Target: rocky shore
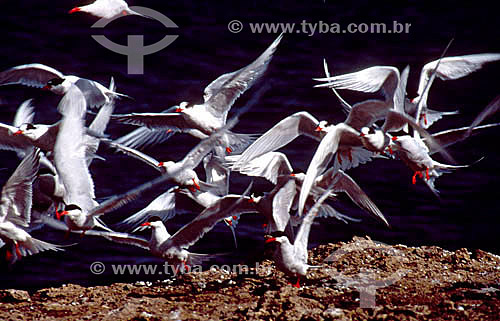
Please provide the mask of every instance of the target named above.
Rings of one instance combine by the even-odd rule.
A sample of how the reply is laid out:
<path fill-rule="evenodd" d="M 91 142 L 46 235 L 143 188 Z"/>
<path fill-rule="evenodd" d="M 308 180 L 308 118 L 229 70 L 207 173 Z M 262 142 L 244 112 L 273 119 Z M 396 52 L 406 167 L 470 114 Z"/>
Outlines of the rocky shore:
<path fill-rule="evenodd" d="M 309 270 L 307 280 L 302 280 L 300 289 L 288 284 L 293 281 L 275 269 L 271 260 L 263 259 L 257 267 L 235 273 L 219 269 L 188 273 L 178 277 L 156 282 L 137 282 L 133 284 L 118 283 L 106 286 L 84 287 L 72 284 L 30 292 L 19 290 L 0 290 L 0 320 L 222 320 L 498 320 L 500 315 L 500 257 L 483 251 L 462 249 L 452 252 L 435 246 L 409 247 L 402 245 L 389 246 L 374 242 L 367 238 L 354 238 L 351 242 L 322 245 L 310 251 L 310 264 L 318 266 Z"/>

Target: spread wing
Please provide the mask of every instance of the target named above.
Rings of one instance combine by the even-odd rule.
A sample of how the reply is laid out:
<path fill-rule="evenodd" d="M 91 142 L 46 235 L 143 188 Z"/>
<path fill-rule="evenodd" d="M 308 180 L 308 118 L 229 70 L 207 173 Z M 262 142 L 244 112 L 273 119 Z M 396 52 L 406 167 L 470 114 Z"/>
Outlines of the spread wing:
<path fill-rule="evenodd" d="M 45 86 L 47 83 L 49 81 L 56 78 L 64 78 L 63 74 L 56 70 L 52 68 L 42 64 L 34 63 L 36 64 L 29 64 L 17 66 L 7 70 L 0 73 L 0 85 L 16 84 L 20 84 L 28 86 L 41 88 Z"/>
<path fill-rule="evenodd" d="M 298 112 L 282 120 L 259 138 L 244 151 L 238 161 L 234 164 L 233 168 L 236 170 L 239 168 L 244 166 L 253 159 L 269 152 L 274 151 L 286 145 L 302 134 L 313 138 L 319 141 L 325 135 L 315 129 L 319 126 L 319 121 L 310 114 L 306 112 Z"/>
<path fill-rule="evenodd" d="M 254 84 L 256 80 L 262 76 L 266 70 L 283 36 L 282 33 L 256 60 L 249 65 L 237 71 L 222 75 L 206 87 L 204 94 L 204 102 L 210 112 L 216 116 L 226 117 L 228 112 L 238 97 Z"/>
<path fill-rule="evenodd" d="M 277 184 L 278 178 L 281 176 L 287 176 L 293 173 L 292 167 L 285 154 L 278 152 L 269 152 L 265 154 L 255 158 L 245 164 L 246 165 L 234 169 L 245 175 L 261 177 L 265 178 L 274 184 Z M 237 163 L 241 156 L 239 155 L 225 157 L 229 165 Z"/>
<path fill-rule="evenodd" d="M 54 158 L 56 167 L 65 188 L 66 193 L 64 197 L 65 204 L 73 204 L 77 205 L 85 211 L 91 210 L 95 205 L 94 185 L 87 166 L 86 157 L 85 135 L 84 124 L 84 116 L 86 113 L 86 103 L 85 98 L 81 92 L 76 86 L 72 86 L 63 97 L 58 107 L 59 111 L 63 114 L 54 148 Z"/>
<path fill-rule="evenodd" d="M 17 225 L 27 227 L 30 222 L 32 199 L 32 185 L 39 168 L 40 152 L 38 149 L 32 149 L 30 153 L 24 158 L 2 189 L 0 207 L 0 223 L 6 219 Z"/>
<path fill-rule="evenodd" d="M 492 62 L 500 59 L 500 54 L 494 53 L 484 53 L 482 54 L 477 54 L 442 58 L 436 71 L 436 77 L 437 77 L 443 80 L 452 80 L 461 78 L 482 68 L 485 63 Z M 421 72 L 418 90 L 418 96 L 422 95 L 427 84 L 431 79 L 432 74 L 439 60 L 436 60 L 426 64 L 423 68 Z"/>

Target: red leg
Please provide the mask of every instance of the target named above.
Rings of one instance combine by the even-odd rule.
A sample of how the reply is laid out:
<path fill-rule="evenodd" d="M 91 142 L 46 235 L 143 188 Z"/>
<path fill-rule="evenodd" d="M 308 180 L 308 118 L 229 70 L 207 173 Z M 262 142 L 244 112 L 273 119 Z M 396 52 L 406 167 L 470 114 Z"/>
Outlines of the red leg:
<path fill-rule="evenodd" d="M 342 164 L 342 160 L 341 156 L 339 152 L 337 152 L 337 157 L 339 164 Z"/>
<path fill-rule="evenodd" d="M 426 168 L 426 179 L 429 180 L 430 178 L 429 172 L 429 168 Z"/>
<path fill-rule="evenodd" d="M 424 114 L 423 112 L 422 117 L 424 121 L 424 124 L 427 125 L 427 118 L 425 112 Z"/>
<path fill-rule="evenodd" d="M 352 149 L 348 149 L 348 157 L 350 162 L 352 162 L 353 158 L 352 157 Z"/>
<path fill-rule="evenodd" d="M 16 253 L 19 259 L 23 256 L 22 255 L 19 249 L 19 244 L 17 243 L 15 243 Z"/>
<path fill-rule="evenodd" d="M 300 277 L 297 277 L 297 281 L 296 282 L 293 286 L 297 288 L 300 288 Z"/>
<path fill-rule="evenodd" d="M 412 179 L 412 184 L 415 185 L 416 183 L 416 176 L 420 173 L 419 171 L 415 171 L 413 176 Z"/>
<path fill-rule="evenodd" d="M 13 254 L 8 250 L 6 250 L 6 259 L 7 261 L 11 261 L 13 257 Z"/>

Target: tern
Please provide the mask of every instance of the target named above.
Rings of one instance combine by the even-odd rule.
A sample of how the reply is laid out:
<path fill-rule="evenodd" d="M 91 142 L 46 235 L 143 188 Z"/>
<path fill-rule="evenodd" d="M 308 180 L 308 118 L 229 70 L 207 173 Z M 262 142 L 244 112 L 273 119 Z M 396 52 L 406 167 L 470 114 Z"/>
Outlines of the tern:
<path fill-rule="evenodd" d="M 314 205 L 305 216 L 293 243 L 290 242 L 289 238 L 285 236 L 273 237 L 266 240 L 266 243 L 276 242 L 278 245 L 274 252 L 274 260 L 277 268 L 284 272 L 286 275 L 297 278 L 297 282 L 292 286 L 300 288 L 300 278 L 305 277 L 309 268 L 314 267 L 308 264 L 308 255 L 307 248 L 310 230 L 315 217 L 316 217 L 321 205 L 331 192 L 331 188 L 327 188 Z"/>
<path fill-rule="evenodd" d="M 228 113 L 237 98 L 252 86 L 265 72 L 283 36 L 282 33 L 256 60 L 249 65 L 236 71 L 222 75 L 207 86 L 204 91 L 204 102 L 200 104 L 194 104 L 186 102 L 181 102 L 174 113 L 135 113 L 124 115 L 116 115 L 112 118 L 123 123 L 147 127 L 154 130 L 166 130 L 186 132 L 198 138 L 205 138 L 225 125 Z M 245 147 L 252 141 L 252 137 L 248 135 L 229 133 L 225 136 L 226 144 L 226 151 L 229 153 Z"/>
<path fill-rule="evenodd" d="M 149 17 L 137 12 L 130 9 L 127 3 L 123 0 L 96 0 L 96 1 L 88 5 L 83 6 L 74 8 L 69 11 L 69 15 L 76 12 L 85 12 L 97 17 L 107 19 L 111 19 L 122 16 L 131 15 L 137 15 L 142 17 L 149 18 Z"/>
<path fill-rule="evenodd" d="M 19 84 L 32 87 L 42 88 L 50 91 L 58 95 L 65 95 L 72 85 L 77 86 L 84 95 L 87 101 L 88 106 L 93 107 L 99 107 L 109 102 L 112 97 L 131 97 L 110 90 L 98 82 L 72 75 L 64 75 L 59 71 L 51 67 L 37 63 L 33 63 L 14 67 L 0 73 L 0 85 Z"/>
<path fill-rule="evenodd" d="M 24 230 L 29 226 L 31 218 L 32 196 L 33 194 L 32 185 L 39 167 L 39 160 L 40 154 L 39 150 L 33 149 L 22 161 L 2 189 L 0 207 L 0 239 L 13 250 L 8 249 L 6 253 L 7 259 L 11 264 L 23 256 L 35 254 L 47 250 L 59 251 L 63 249 L 57 245 L 45 242 L 32 237 Z"/>
<path fill-rule="evenodd" d="M 427 108 L 428 90 L 425 90 L 427 86 L 431 86 L 434 80 L 433 73 L 435 73 L 435 76 L 442 80 L 452 80 L 464 77 L 482 68 L 484 64 L 495 61 L 500 60 L 500 53 L 483 53 L 481 54 L 477 54 L 449 57 L 445 57 L 428 63 L 422 68 L 416 97 L 411 101 L 414 104 L 419 104 L 421 101 L 421 110 L 417 110 L 415 118 L 425 123 L 429 122 L 426 116 L 427 112 Z"/>
<path fill-rule="evenodd" d="M 327 186 L 334 180 L 333 190 L 328 199 L 337 200 L 335 192 L 345 192 L 356 205 L 376 217 L 380 219 L 388 226 L 386 219 L 378 208 L 368 196 L 351 177 L 341 170 L 335 173 L 333 168 L 318 177 L 317 177 L 312 188 L 308 208 L 312 207 L 322 194 Z M 306 174 L 294 172 L 285 154 L 277 152 L 270 152 L 252 160 L 245 167 L 237 169 L 241 173 L 250 176 L 264 177 L 275 185 L 283 185 L 283 181 L 293 180 L 296 188 L 296 192 L 293 204 L 296 204 L 298 200 L 298 195 Z M 353 220 L 352 218 L 338 212 L 328 204 L 323 204 L 319 211 L 319 217 L 334 217 L 342 221 Z M 226 160 L 229 164 L 237 162 L 238 156 L 227 156 Z"/>

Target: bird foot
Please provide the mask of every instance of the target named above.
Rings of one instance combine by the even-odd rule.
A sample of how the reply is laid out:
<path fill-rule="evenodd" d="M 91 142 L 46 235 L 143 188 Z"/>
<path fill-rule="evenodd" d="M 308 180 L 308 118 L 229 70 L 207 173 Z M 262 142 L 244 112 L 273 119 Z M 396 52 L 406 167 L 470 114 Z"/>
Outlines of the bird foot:
<path fill-rule="evenodd" d="M 19 260 L 22 256 L 22 255 L 19 248 L 19 244 L 17 242 L 15 245 L 16 253 L 18 257 Z"/>

